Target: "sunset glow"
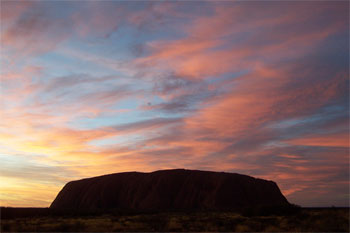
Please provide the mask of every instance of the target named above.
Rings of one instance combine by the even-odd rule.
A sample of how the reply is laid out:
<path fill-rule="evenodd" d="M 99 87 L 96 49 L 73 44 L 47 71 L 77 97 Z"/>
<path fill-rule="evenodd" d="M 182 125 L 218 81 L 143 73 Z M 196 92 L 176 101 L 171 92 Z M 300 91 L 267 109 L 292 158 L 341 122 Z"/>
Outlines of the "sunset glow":
<path fill-rule="evenodd" d="M 1 39 L 0 206 L 48 207 L 65 183 L 71 180 L 124 171 L 149 171 L 178 168 L 234 172 L 275 181 L 290 202 L 304 206 L 349 206 L 349 1 L 193 1 L 130 1 L 1 1 Z"/>

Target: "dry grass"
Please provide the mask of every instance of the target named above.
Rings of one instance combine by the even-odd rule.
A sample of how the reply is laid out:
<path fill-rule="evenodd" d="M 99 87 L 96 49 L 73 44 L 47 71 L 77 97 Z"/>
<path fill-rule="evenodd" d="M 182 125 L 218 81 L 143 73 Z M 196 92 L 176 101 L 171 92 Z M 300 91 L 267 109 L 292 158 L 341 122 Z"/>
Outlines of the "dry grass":
<path fill-rule="evenodd" d="M 1 221 L 1 232 L 114 232 L 126 231 L 131 232 L 145 231 L 152 232 L 162 231 L 165 232 L 179 232 L 183 231 L 210 232 L 277 232 L 348 232 L 349 226 L 349 209 L 337 209 L 304 209 L 297 213 L 286 216 L 280 215 L 258 216 L 245 216 L 234 213 L 211 212 L 207 213 L 165 213 L 153 214 L 131 215 L 109 215 L 95 216 L 73 217 L 39 217 L 10 219 Z"/>

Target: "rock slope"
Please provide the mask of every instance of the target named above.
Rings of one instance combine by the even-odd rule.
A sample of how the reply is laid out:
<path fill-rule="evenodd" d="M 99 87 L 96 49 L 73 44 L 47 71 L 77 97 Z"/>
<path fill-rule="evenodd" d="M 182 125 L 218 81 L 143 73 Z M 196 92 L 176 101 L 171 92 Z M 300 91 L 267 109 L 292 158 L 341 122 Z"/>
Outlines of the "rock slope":
<path fill-rule="evenodd" d="M 146 211 L 192 210 L 234 210 L 249 207 L 279 205 L 289 205 L 287 199 L 283 196 L 275 182 L 261 179 L 257 179 L 249 176 L 232 173 L 216 172 L 192 170 L 177 169 L 173 170 L 162 170 L 149 173 L 131 172 L 119 173 L 84 179 L 70 182 L 65 185 L 49 208 L 56 209 L 82 209 L 86 210 L 97 209 L 112 209 Z"/>

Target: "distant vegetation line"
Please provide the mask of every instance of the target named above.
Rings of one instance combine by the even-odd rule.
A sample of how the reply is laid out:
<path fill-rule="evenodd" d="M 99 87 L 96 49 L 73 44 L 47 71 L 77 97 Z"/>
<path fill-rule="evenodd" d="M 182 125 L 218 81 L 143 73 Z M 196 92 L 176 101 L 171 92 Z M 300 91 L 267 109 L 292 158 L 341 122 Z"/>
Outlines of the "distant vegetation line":
<path fill-rule="evenodd" d="M 119 209 L 86 209 L 88 210 L 80 209 L 81 210 L 73 209 L 60 209 L 28 207 L 24 208 L 12 207 L 0 207 L 0 219 L 6 219 L 25 218 L 29 217 L 52 216 L 98 216 L 107 214 L 114 215 L 127 215 L 150 214 L 156 214 L 169 212 L 170 213 L 201 213 L 224 212 L 229 212 L 234 213 L 241 214 L 245 216 L 258 216 L 281 215 L 289 215 L 294 214 L 299 212 L 303 209 L 345 209 L 342 207 L 338 208 L 332 207 L 334 208 L 302 208 L 296 205 L 289 206 L 262 206 L 240 209 L 242 210 L 228 211 L 202 210 L 182 210 L 157 211 L 143 211 Z"/>

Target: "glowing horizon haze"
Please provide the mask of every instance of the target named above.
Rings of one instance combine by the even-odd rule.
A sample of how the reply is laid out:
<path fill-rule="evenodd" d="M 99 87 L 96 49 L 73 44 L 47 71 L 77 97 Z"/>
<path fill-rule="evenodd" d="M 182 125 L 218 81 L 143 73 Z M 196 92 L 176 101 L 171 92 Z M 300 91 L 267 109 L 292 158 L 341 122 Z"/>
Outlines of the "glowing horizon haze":
<path fill-rule="evenodd" d="M 349 206 L 349 1 L 102 1 L 6 1 L 1 1 L 1 25 L 0 186 L 0 206 L 27 207 L 48 207 L 65 183 L 72 180 L 112 173 L 131 171 L 147 172 L 156 170 L 180 168 L 232 172 L 275 181 L 290 202 L 304 206 Z"/>

